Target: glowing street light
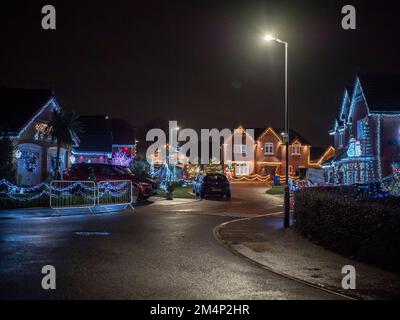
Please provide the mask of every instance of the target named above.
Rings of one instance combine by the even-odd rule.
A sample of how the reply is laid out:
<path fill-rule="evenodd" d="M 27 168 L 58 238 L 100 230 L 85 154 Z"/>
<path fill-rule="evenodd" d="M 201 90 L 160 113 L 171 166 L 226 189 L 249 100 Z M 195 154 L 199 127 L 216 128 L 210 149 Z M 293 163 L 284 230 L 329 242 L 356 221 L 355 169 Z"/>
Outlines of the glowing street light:
<path fill-rule="evenodd" d="M 271 35 L 265 35 L 264 38 L 265 41 L 272 41 L 276 39 Z"/>
<path fill-rule="evenodd" d="M 290 225 L 290 218 L 289 214 L 290 206 L 289 180 L 289 119 L 288 112 L 289 114 L 288 105 L 288 42 L 279 39 L 269 34 L 268 34 L 263 37 L 264 40 L 269 42 L 272 41 L 285 45 L 285 108 L 285 129 L 282 134 L 283 140 L 286 146 L 285 151 L 285 156 L 286 160 L 285 167 L 285 181 L 284 212 L 284 227 L 289 229 Z"/>

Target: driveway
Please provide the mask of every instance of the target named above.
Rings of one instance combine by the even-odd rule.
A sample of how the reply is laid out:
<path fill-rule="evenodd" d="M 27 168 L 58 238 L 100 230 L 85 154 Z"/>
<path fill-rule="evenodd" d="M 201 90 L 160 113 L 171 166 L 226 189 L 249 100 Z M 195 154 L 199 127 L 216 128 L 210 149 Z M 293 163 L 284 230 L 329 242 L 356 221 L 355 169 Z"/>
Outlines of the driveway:
<path fill-rule="evenodd" d="M 258 267 L 226 250 L 214 239 L 213 228 L 217 225 L 233 219 L 230 215 L 258 215 L 280 210 L 281 199 L 265 194 L 266 186 L 262 184 L 246 183 L 233 183 L 233 200 L 204 200 L 181 203 L 158 201 L 148 206 L 139 206 L 133 214 L 128 212 L 116 214 L 24 219 L 0 219 L 0 298 L 5 299 L 339 299 L 334 295 L 279 276 Z M 53 291 L 41 290 L 41 268 L 45 265 L 54 265 L 57 271 L 57 289 Z"/>

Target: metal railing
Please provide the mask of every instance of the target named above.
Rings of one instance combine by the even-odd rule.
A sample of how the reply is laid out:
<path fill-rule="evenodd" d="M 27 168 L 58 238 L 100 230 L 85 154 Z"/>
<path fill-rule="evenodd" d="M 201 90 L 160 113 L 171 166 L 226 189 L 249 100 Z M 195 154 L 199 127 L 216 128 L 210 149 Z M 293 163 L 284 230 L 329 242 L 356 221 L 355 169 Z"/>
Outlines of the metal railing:
<path fill-rule="evenodd" d="M 128 180 L 116 180 L 114 181 L 102 181 L 98 182 L 97 187 L 97 204 L 100 206 L 125 205 L 132 206 L 135 200 L 133 196 L 132 186 L 132 182 Z"/>
<path fill-rule="evenodd" d="M 86 208 L 93 212 L 94 207 L 130 206 L 133 210 L 133 206 L 137 201 L 137 197 L 138 193 L 136 189 L 129 180 L 108 181 L 101 181 L 96 184 L 94 181 L 68 181 L 60 180 L 50 182 L 50 208 L 59 210 L 63 209 Z"/>
<path fill-rule="evenodd" d="M 55 180 L 50 183 L 50 207 L 53 209 L 86 208 L 92 208 L 96 205 L 97 193 L 97 189 L 94 181 L 73 181 Z"/>

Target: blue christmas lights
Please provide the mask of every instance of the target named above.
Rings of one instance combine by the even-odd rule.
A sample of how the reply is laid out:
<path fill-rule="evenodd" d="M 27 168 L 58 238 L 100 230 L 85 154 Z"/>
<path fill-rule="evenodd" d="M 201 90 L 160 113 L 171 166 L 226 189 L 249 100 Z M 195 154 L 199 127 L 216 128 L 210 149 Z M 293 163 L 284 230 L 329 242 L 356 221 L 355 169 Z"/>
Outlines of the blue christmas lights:
<path fill-rule="evenodd" d="M 47 183 L 42 183 L 38 185 L 30 187 L 23 187 L 17 186 L 4 179 L 0 181 L 0 195 L 8 199 L 20 202 L 27 202 L 36 200 L 50 196 L 50 190 L 51 192 L 51 197 L 58 198 L 64 198 L 74 196 L 82 196 L 94 200 L 100 197 L 109 196 L 113 198 L 120 198 L 125 196 L 132 191 L 127 187 L 127 182 L 121 182 L 113 186 L 110 182 L 103 183 L 91 187 L 79 181 L 74 182 L 68 186 L 62 187 L 58 187 L 50 185 Z"/>

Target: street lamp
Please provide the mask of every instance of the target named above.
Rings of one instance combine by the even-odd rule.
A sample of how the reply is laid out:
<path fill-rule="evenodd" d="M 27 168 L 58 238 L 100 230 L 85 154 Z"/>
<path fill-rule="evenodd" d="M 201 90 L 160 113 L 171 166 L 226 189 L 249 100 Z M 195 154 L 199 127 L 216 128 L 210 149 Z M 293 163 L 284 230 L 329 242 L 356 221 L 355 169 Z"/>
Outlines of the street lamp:
<path fill-rule="evenodd" d="M 286 146 L 285 151 L 285 158 L 286 162 L 285 169 L 285 181 L 284 204 L 284 227 L 289 229 L 290 225 L 289 210 L 290 205 L 289 182 L 289 132 L 288 99 L 288 43 L 275 37 L 271 35 L 265 35 L 263 39 L 266 41 L 274 41 L 284 45 L 285 47 L 285 108 L 285 129 L 282 135 Z"/>

